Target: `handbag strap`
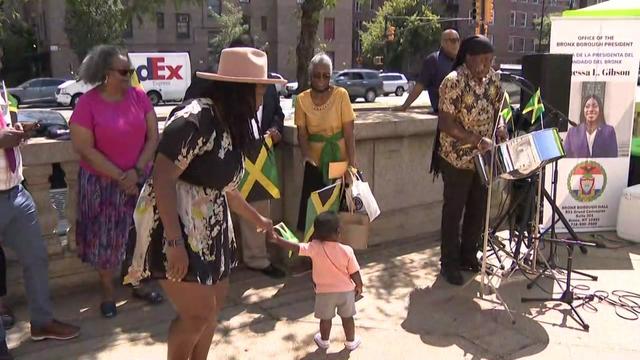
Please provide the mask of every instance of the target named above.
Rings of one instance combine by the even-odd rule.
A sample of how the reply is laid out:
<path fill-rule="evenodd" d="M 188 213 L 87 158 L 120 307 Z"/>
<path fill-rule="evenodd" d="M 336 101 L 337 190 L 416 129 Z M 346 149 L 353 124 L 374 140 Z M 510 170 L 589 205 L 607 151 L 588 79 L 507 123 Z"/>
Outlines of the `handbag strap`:
<path fill-rule="evenodd" d="M 325 243 L 321 242 L 321 246 L 325 255 L 327 258 L 337 271 L 343 274 L 347 275 L 347 277 L 350 277 L 350 275 L 346 272 L 340 269 L 333 261 L 327 252 L 324 246 L 324 244 Z"/>

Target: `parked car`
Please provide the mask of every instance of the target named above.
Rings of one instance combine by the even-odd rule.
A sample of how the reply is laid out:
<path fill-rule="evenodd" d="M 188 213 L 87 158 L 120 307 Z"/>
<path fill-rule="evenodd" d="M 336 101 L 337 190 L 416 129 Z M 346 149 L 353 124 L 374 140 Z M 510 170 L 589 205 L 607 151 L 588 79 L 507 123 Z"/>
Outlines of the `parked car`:
<path fill-rule="evenodd" d="M 351 69 L 339 72 L 333 81 L 336 86 L 340 86 L 346 89 L 352 102 L 353 102 L 358 98 L 363 97 L 366 102 L 374 102 L 377 96 L 384 94 L 383 84 L 378 71 L 361 69 Z"/>
<path fill-rule="evenodd" d="M 407 79 L 403 74 L 397 73 L 383 73 L 379 75 L 383 82 L 384 95 L 394 94 L 398 96 L 403 96 L 404 92 L 409 91 L 409 83 Z"/>
<path fill-rule="evenodd" d="M 70 130 L 66 120 L 59 112 L 51 110 L 35 109 L 20 109 L 17 113 L 17 121 L 20 123 L 31 123 L 38 124 L 38 127 L 35 131 L 34 137 L 48 137 L 52 138 L 57 137 L 58 130 L 64 132 Z"/>
<path fill-rule="evenodd" d="M 55 93 L 59 85 L 63 84 L 67 80 L 58 78 L 36 78 L 27 81 L 16 87 L 8 89 L 8 92 L 15 97 L 19 105 L 26 104 L 38 104 L 55 103 L 56 101 Z"/>
<path fill-rule="evenodd" d="M 69 127 L 67 121 L 58 111 L 46 110 L 20 109 L 17 113 L 17 121 L 21 123 L 35 123 L 40 126 L 35 130 L 34 137 L 60 138 L 64 138 L 68 139 L 69 133 Z M 60 191 L 67 188 L 65 180 L 65 174 L 59 163 L 52 163 L 52 175 L 50 176 L 51 192 Z"/>
<path fill-rule="evenodd" d="M 284 86 L 281 84 L 276 84 L 275 87 L 276 87 L 276 91 L 278 95 L 283 95 Z M 269 77 L 271 78 L 283 80 L 285 79 L 279 74 L 275 73 L 269 73 Z"/>
<path fill-rule="evenodd" d="M 288 83 L 282 87 L 281 94 L 283 96 L 286 98 L 291 98 L 294 93 L 298 87 L 298 82 L 290 82 Z"/>

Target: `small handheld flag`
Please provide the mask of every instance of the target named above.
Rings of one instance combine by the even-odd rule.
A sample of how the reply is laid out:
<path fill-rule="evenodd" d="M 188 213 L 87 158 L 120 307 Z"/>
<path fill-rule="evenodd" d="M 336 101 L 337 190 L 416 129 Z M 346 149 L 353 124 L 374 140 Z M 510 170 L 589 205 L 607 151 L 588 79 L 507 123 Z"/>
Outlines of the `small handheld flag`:
<path fill-rule="evenodd" d="M 541 100 L 540 89 L 539 87 L 534 95 L 530 99 L 526 105 L 522 113 L 526 114 L 529 112 L 533 112 L 531 118 L 532 125 L 540 115 L 541 117 L 545 110 L 544 106 Z"/>

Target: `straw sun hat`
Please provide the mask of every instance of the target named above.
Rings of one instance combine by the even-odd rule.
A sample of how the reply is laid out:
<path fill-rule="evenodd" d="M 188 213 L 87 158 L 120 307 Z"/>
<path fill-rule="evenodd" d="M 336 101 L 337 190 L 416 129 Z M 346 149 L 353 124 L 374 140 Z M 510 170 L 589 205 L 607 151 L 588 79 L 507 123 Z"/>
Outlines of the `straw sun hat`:
<path fill-rule="evenodd" d="M 244 47 L 230 48 L 222 50 L 217 73 L 201 72 L 197 72 L 196 76 L 203 79 L 240 83 L 267 84 L 285 84 L 288 82 L 283 79 L 272 79 L 268 78 L 267 63 L 267 56 L 264 52 L 257 49 Z"/>

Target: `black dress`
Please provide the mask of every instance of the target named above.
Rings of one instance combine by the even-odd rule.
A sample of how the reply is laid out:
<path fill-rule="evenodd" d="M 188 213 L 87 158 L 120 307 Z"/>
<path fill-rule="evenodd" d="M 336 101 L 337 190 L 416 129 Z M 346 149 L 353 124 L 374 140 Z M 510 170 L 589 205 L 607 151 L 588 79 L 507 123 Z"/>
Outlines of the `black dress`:
<path fill-rule="evenodd" d="M 172 160 L 183 171 L 176 186 L 177 194 L 177 208 L 189 261 L 188 272 L 183 281 L 196 282 L 207 285 L 212 285 L 229 276 L 231 269 L 237 265 L 237 251 L 230 211 L 224 191 L 236 188 L 243 175 L 243 159 L 241 149 L 233 147 L 229 130 L 214 114 L 212 102 L 208 99 L 194 99 L 170 119 L 162 135 L 157 152 Z M 129 277 L 134 283 L 142 277 L 149 276 L 158 279 L 166 279 L 166 256 L 163 246 L 163 225 L 158 212 L 152 178 L 145 185 L 140 196 L 134 216 L 137 232 L 137 242 Z"/>

